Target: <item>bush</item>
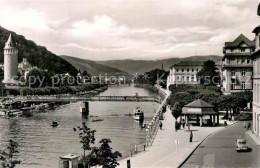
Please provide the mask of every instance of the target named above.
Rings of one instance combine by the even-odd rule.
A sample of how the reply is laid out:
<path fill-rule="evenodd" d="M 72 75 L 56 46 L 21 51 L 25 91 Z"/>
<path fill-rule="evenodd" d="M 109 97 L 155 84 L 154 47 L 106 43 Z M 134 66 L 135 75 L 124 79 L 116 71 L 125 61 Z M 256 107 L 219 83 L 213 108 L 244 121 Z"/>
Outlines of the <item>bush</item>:
<path fill-rule="evenodd" d="M 237 121 L 251 121 L 252 119 L 252 113 L 242 113 L 238 115 L 233 118 Z"/>

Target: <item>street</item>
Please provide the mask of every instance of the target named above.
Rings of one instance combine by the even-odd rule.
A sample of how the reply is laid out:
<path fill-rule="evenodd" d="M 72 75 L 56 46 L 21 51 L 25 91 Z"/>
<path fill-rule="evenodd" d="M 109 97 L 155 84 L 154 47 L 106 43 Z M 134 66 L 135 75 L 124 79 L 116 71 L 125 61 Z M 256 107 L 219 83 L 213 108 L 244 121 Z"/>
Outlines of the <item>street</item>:
<path fill-rule="evenodd" d="M 251 167 L 260 167 L 260 146 L 257 146 L 248 134 L 246 134 L 246 130 L 244 130 L 242 121 L 239 123 L 234 125 L 227 128 L 208 137 L 194 152 L 191 156 L 184 164 L 181 168 L 202 167 L 200 168 L 222 167 L 230 168 L 231 167 L 238 167 L 242 168 Z M 253 151 L 245 152 L 236 152 L 236 138 L 246 138 L 249 147 Z"/>

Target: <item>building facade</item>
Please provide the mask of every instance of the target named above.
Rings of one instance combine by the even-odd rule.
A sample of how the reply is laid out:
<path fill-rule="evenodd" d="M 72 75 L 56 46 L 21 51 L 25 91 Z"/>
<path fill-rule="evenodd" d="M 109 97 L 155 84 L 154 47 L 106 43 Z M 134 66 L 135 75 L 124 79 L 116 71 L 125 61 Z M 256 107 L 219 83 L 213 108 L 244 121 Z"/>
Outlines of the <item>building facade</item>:
<path fill-rule="evenodd" d="M 168 90 L 170 85 L 187 84 L 199 84 L 199 82 L 197 79 L 197 73 L 201 70 L 204 63 L 202 62 L 198 62 L 185 61 L 178 63 L 171 66 L 169 75 L 167 78 L 167 88 Z"/>
<path fill-rule="evenodd" d="M 4 83 L 6 85 L 14 85 L 18 84 L 18 81 L 17 81 L 13 78 L 16 77 L 18 72 L 18 50 L 14 41 L 13 38 L 12 34 L 10 34 L 10 35 L 6 43 L 5 42 L 4 53 L 4 80 L 1 82 Z"/>
<path fill-rule="evenodd" d="M 222 90 L 224 94 L 230 94 L 234 92 L 239 92 L 247 90 L 252 90 L 253 86 L 252 83 L 253 67 L 253 63 L 251 58 L 251 54 L 255 51 L 255 42 L 250 40 L 242 34 L 241 34 L 232 42 L 225 42 L 225 45 L 223 49 L 224 56 L 222 60 L 223 61 L 222 66 Z"/>
<path fill-rule="evenodd" d="M 253 72 L 254 70 L 253 77 L 253 125 L 253 131 L 256 136 L 260 139 L 260 99 L 260 49 L 259 51 L 260 47 L 260 25 L 254 29 L 253 32 L 254 34 L 255 32 L 255 45 L 256 51 L 251 55 L 253 60 Z M 259 10 L 260 12 L 260 4 L 258 7 L 258 12 Z M 260 15 L 259 11 L 258 14 L 260 17 Z"/>

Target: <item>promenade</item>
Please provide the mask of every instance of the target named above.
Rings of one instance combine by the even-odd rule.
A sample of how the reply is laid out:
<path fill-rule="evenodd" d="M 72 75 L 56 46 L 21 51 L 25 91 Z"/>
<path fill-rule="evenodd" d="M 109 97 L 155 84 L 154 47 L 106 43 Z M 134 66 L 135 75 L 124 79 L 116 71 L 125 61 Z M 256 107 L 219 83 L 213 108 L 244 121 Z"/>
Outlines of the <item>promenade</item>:
<path fill-rule="evenodd" d="M 162 121 L 163 125 L 162 130 L 159 130 L 155 138 L 154 142 L 152 146 L 146 149 L 146 151 L 140 153 L 129 158 L 124 159 L 118 162 L 120 163 L 119 168 L 127 168 L 127 160 L 130 159 L 131 167 L 134 168 L 169 168 L 178 167 L 189 155 L 200 143 L 203 140 L 209 135 L 214 132 L 215 132 L 224 128 L 224 126 L 214 127 L 207 127 L 191 126 L 191 130 L 193 130 L 193 142 L 189 142 L 189 138 L 190 134 L 187 130 L 187 128 L 175 132 L 175 128 L 174 126 L 175 120 L 172 116 L 171 112 L 168 108 L 164 115 L 165 119 Z M 220 124 L 225 121 L 220 120 Z M 232 122 L 228 122 L 228 124 L 232 124 Z"/>

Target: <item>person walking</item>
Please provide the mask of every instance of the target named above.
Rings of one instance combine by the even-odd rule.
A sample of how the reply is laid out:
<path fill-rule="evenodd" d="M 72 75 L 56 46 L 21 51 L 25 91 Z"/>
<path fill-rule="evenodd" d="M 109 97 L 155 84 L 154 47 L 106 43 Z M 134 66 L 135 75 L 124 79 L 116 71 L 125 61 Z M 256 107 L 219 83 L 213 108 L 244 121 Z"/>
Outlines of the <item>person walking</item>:
<path fill-rule="evenodd" d="M 182 122 L 183 130 L 185 127 L 185 123 L 186 125 L 184 118 Z"/>
<path fill-rule="evenodd" d="M 178 126 L 178 122 L 176 120 L 175 125 L 175 132 L 177 132 Z"/>
<path fill-rule="evenodd" d="M 162 122 L 160 121 L 159 127 L 160 125 L 160 130 L 162 130 L 162 126 L 163 126 Z"/>
<path fill-rule="evenodd" d="M 248 124 L 247 129 L 250 130 L 251 128 L 251 123 L 249 121 Z"/>
<path fill-rule="evenodd" d="M 244 129 L 245 131 L 247 129 L 247 125 L 245 120 L 243 123 Z"/>
<path fill-rule="evenodd" d="M 190 142 L 192 142 L 193 136 L 193 134 L 191 130 L 190 132 Z"/>

